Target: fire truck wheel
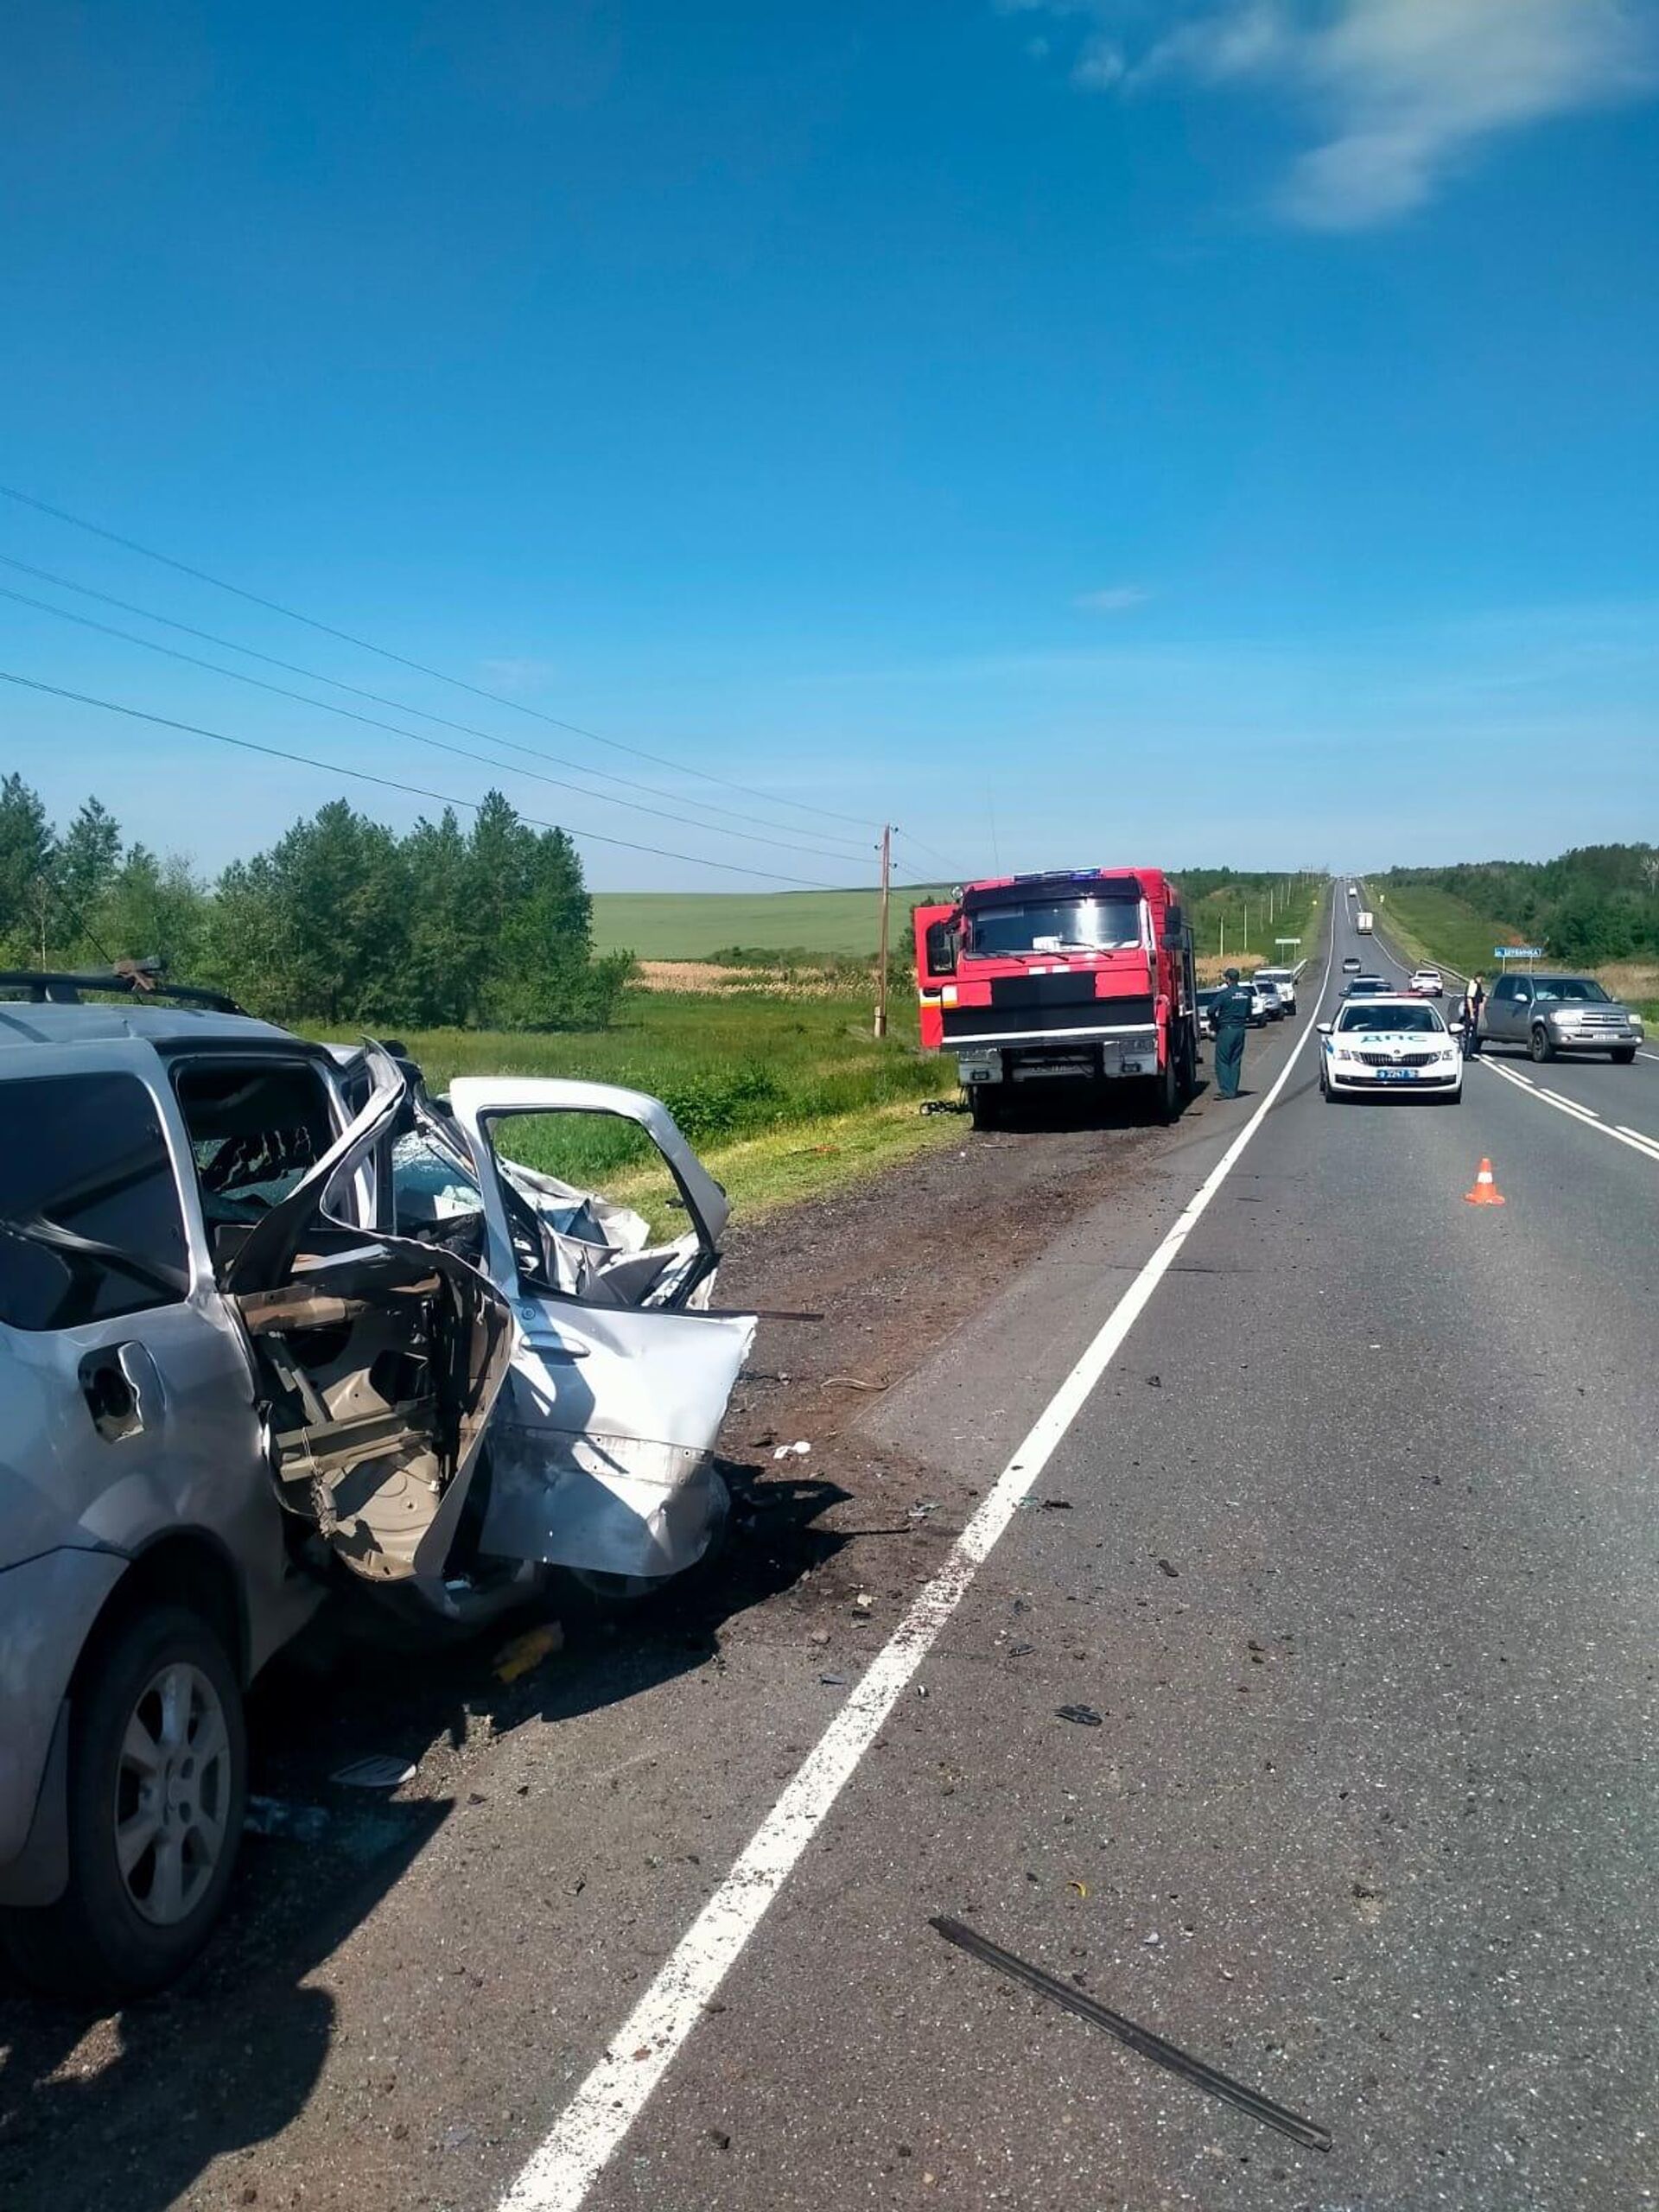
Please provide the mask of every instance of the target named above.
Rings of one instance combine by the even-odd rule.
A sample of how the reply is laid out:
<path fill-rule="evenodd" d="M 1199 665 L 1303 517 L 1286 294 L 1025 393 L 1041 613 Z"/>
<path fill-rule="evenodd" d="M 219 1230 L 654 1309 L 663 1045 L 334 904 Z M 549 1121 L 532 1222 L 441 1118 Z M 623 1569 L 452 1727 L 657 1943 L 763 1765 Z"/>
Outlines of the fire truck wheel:
<path fill-rule="evenodd" d="M 1164 1069 L 1153 1081 L 1155 1115 L 1158 1121 L 1166 1125 L 1173 1123 L 1179 1117 L 1183 1102 L 1176 1054 L 1172 1052 L 1166 1055 Z"/>
<path fill-rule="evenodd" d="M 969 1092 L 972 1126 L 976 1130 L 994 1129 L 1001 1125 L 1002 1118 L 1001 1096 L 995 1085 L 976 1084 Z"/>

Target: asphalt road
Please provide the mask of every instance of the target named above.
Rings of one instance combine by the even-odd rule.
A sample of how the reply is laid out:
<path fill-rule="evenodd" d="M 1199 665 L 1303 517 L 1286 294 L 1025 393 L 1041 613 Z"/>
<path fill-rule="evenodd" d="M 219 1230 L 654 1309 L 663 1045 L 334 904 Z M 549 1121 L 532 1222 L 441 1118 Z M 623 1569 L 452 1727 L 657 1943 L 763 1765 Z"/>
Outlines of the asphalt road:
<path fill-rule="evenodd" d="M 1242 1101 L 1201 1100 L 1132 1182 L 1034 1249 L 957 1250 L 941 1217 L 937 1264 L 983 1274 L 983 1308 L 861 1424 L 875 1462 L 934 1474 L 940 1540 L 913 1573 L 870 1569 L 868 1608 L 840 1593 L 808 1637 L 780 1591 L 710 1649 L 619 1656 L 601 1698 L 556 1688 L 508 1729 L 458 1703 L 459 1745 L 485 1735 L 450 1817 L 381 1850 L 374 1900 L 333 1916 L 327 1855 L 288 1860 L 300 1965 L 101 2026 L 26 2038 L 42 2158 L 17 2166 L 19 2205 L 283 2203 L 657 2212 L 924 2204 L 1473 2212 L 1641 2206 L 1658 2190 L 1652 1733 L 1658 1606 L 1652 1479 L 1659 1380 L 1659 1095 L 1649 1068 L 1526 1067 L 1581 1111 L 1478 1065 L 1458 1109 L 1399 1100 L 1328 1108 L 1316 1090 L 1311 992 L 1296 1024 L 1250 1039 Z M 1303 2149 L 949 1948 L 928 1923 L 949 1913 L 1330 2130 L 1329 2154 Z M 1464 1204 L 1483 1154 L 1508 1204 Z M 1286 1084 L 1242 1151 L 1231 1146 L 1287 1068 Z M 979 1499 L 982 1542 L 944 1544 Z M 1654 1135 L 1654 1154 L 1608 1135 L 1621 1122 Z"/>

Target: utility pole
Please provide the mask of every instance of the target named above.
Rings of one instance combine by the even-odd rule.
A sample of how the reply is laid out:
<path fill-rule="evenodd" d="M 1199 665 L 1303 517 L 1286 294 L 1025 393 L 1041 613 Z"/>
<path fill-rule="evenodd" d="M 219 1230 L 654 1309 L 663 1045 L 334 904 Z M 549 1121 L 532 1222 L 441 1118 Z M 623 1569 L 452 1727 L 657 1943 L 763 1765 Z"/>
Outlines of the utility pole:
<path fill-rule="evenodd" d="M 888 1007 L 888 968 L 892 824 L 884 824 L 880 844 L 880 875 L 879 912 L 879 962 L 874 1034 L 878 1040 L 887 1035 Z"/>

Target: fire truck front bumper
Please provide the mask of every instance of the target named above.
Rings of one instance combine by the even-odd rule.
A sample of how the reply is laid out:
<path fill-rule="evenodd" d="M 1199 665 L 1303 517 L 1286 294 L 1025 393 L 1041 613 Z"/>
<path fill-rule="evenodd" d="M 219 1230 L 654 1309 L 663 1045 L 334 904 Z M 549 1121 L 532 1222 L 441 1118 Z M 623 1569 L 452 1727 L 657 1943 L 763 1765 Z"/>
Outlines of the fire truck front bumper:
<path fill-rule="evenodd" d="M 1067 1033 L 1061 1036 L 1037 1032 L 1026 1036 L 1003 1035 L 982 1046 L 966 1039 L 954 1042 L 961 1084 L 969 1089 L 998 1083 L 1022 1083 L 1056 1078 L 1096 1080 L 1150 1077 L 1159 1072 L 1158 1033 L 1154 1025 Z"/>

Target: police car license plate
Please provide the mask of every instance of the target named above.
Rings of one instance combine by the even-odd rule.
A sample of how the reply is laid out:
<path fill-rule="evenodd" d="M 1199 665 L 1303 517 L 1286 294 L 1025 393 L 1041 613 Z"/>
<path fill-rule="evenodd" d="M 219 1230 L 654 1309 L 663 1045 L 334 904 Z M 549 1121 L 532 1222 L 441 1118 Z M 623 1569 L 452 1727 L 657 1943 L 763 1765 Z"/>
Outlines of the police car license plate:
<path fill-rule="evenodd" d="M 1383 1068 L 1375 1071 L 1376 1079 L 1384 1082 L 1408 1082 L 1416 1080 L 1417 1070 L 1403 1068 Z"/>

